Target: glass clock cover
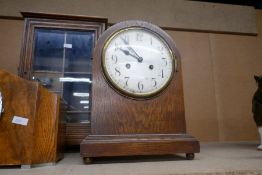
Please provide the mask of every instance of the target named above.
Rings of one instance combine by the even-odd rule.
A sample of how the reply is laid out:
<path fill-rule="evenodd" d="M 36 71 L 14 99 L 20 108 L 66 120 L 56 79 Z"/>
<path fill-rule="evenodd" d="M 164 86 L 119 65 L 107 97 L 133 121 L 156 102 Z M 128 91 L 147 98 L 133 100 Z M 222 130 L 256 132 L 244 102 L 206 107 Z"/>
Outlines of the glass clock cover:
<path fill-rule="evenodd" d="M 107 41 L 104 47 L 102 61 L 104 72 L 107 78 L 114 87 L 122 93 L 134 97 L 148 97 L 157 94 L 166 88 L 172 78 L 176 65 L 175 57 L 165 40 L 159 35 L 147 29 L 138 27 L 132 27 L 130 28 L 123 29 L 113 34 Z"/>

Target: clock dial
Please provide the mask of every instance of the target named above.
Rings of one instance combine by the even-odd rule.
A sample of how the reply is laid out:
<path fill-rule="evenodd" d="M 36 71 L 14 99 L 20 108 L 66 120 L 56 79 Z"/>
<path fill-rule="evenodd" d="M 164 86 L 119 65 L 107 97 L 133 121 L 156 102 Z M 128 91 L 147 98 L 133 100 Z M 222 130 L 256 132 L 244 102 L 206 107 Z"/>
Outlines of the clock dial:
<path fill-rule="evenodd" d="M 123 93 L 133 97 L 146 97 L 154 95 L 161 91 L 167 86 L 171 79 L 176 66 L 175 57 L 165 40 L 159 35 L 147 29 L 136 27 L 123 29 L 113 34 L 108 40 L 103 50 L 103 57 L 102 61 L 104 72 L 106 76 L 112 85 Z"/>

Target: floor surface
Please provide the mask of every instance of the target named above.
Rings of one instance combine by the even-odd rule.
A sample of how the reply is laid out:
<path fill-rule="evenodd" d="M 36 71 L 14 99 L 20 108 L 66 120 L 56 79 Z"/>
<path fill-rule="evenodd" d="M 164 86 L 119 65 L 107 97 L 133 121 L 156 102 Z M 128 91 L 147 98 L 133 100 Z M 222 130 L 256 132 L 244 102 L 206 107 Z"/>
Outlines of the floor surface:
<path fill-rule="evenodd" d="M 35 174 L 40 175 L 48 174 L 57 175 L 165 175 L 195 173 L 207 173 L 239 171 L 252 171 L 256 170 L 262 173 L 262 151 L 256 151 L 257 142 L 229 142 L 225 143 L 201 143 L 201 153 L 195 155 L 195 160 L 186 160 L 184 154 L 180 154 L 175 156 L 149 156 L 105 158 L 95 159 L 93 163 L 88 165 L 85 165 L 80 157 L 79 152 L 69 152 L 65 154 L 65 158 L 53 166 L 34 167 L 30 169 L 20 169 L 20 167 L 0 167 L 0 175 L 31 175 Z"/>

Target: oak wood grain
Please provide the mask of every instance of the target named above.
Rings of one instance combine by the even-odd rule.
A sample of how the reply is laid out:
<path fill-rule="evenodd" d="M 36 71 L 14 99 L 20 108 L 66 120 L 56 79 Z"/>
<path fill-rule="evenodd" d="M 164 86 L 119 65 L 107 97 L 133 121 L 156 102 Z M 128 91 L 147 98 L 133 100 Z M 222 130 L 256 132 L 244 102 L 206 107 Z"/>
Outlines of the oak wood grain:
<path fill-rule="evenodd" d="M 91 133 L 91 128 L 90 123 L 67 123 L 66 126 L 66 134 L 67 132 L 65 139 L 65 143 L 67 146 L 74 145 L 79 145 L 84 138 L 89 134 L 87 133 Z"/>
<path fill-rule="evenodd" d="M 0 90 L 3 96 L 4 113 L 2 113 L 0 120 L 0 150 L 1 154 L 0 159 L 0 165 L 28 165 L 42 163 L 55 162 L 63 157 L 63 145 L 64 141 L 63 124 L 62 120 L 59 116 L 59 109 L 60 101 L 58 96 L 51 93 L 37 83 L 28 81 L 11 74 L 0 69 Z M 28 119 L 28 124 L 25 126 L 13 123 L 12 123 L 13 116 L 19 116 Z"/>
<path fill-rule="evenodd" d="M 123 23 L 117 26 L 109 28 L 101 37 L 99 40 L 95 50 L 93 65 L 93 88 L 92 95 L 93 99 L 92 116 L 92 134 L 125 134 L 148 133 L 181 133 L 185 132 L 184 104 L 183 97 L 182 76 L 180 55 L 176 48 L 172 43 L 172 39 L 161 30 L 153 28 L 151 30 L 155 32 L 160 32 L 164 37 L 176 56 L 178 63 L 177 71 L 174 76 L 170 84 L 163 93 L 154 98 L 147 100 L 134 100 L 126 97 L 116 92 L 107 82 L 103 74 L 101 59 L 101 55 L 103 47 L 103 43 L 107 40 L 112 32 L 119 29 L 130 26 L 142 26 L 146 24 L 133 21 L 135 22 L 127 24 Z"/>
<path fill-rule="evenodd" d="M 176 153 L 192 153 L 199 152 L 199 144 L 197 140 L 191 136 L 186 134 L 148 134 L 128 135 L 122 134 L 124 135 L 92 135 L 86 138 L 81 144 L 85 145 L 81 151 L 83 157 L 91 157 L 114 156 L 123 156 L 144 155 L 173 155 Z"/>
<path fill-rule="evenodd" d="M 171 38 L 161 29 L 148 23 L 139 21 L 128 21 L 119 23 L 109 28 L 99 39 L 94 52 L 93 70 L 92 107 L 91 130 L 91 134 L 84 139 L 80 146 L 80 152 L 83 157 L 117 156 L 120 155 L 138 155 L 188 153 L 195 153 L 200 151 L 199 142 L 193 137 L 186 134 L 186 129 L 184 105 L 183 90 L 182 75 L 180 54 Z M 117 31 L 129 27 L 145 27 L 162 36 L 170 47 L 177 60 L 178 65 L 177 69 L 168 87 L 163 92 L 152 98 L 144 100 L 138 100 L 129 98 L 119 93 L 108 83 L 103 73 L 101 60 L 102 52 L 105 43 L 111 35 Z"/>

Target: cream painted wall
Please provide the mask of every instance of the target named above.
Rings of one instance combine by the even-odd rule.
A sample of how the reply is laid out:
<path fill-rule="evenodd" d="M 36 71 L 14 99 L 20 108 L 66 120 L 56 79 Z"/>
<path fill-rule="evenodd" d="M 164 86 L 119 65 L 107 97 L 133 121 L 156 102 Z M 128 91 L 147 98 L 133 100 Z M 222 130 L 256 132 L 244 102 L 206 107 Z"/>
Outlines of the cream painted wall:
<path fill-rule="evenodd" d="M 22 41 L 23 29 L 23 21 L 21 20 L 1 20 L 0 18 L 0 46 L 1 44 L 0 51 L 0 67 L 1 69 L 5 69 L 11 72 L 16 74 L 19 63 L 20 51 Z"/>
<path fill-rule="evenodd" d="M 185 109 L 187 125 L 187 129 L 189 133 L 202 140 L 209 141 L 214 141 L 219 140 L 218 120 L 217 116 L 214 85 L 212 70 L 213 65 L 212 64 L 210 49 L 209 37 L 208 33 L 180 32 L 169 31 L 168 33 L 173 37 L 181 54 L 182 60 L 183 82 L 184 87 Z"/>
<path fill-rule="evenodd" d="M 215 88 L 218 121 L 220 140 L 241 140 L 245 139 L 250 140 L 258 138 L 254 121 L 253 121 L 251 109 L 252 109 L 251 103 L 252 97 L 256 89 L 256 85 L 253 76 L 255 75 L 262 75 L 262 10 L 258 11 L 257 12 L 258 37 L 233 35 L 215 34 L 210 34 L 211 57 L 213 62 L 213 69 Z"/>
<path fill-rule="evenodd" d="M 66 0 L 21 0 L 0 0 L 0 15 L 9 16 L 21 16 L 19 11 L 28 11 L 52 13 L 59 13 L 92 16 L 99 16 L 108 18 L 110 24 L 129 19 L 139 19 L 148 21 L 163 27 L 168 27 L 186 30 L 198 30 L 211 31 L 235 33 L 241 33 L 256 34 L 256 16 L 254 7 L 250 6 L 229 5 L 227 4 L 190 1 L 186 0 L 76 0 L 72 1 Z"/>
<path fill-rule="evenodd" d="M 251 109 L 251 100 L 256 87 L 255 81 L 253 79 L 254 74 L 262 74 L 262 10 L 256 12 L 258 24 L 258 36 L 248 36 L 221 34 L 175 31 L 166 31 L 173 37 L 182 56 L 183 82 L 184 86 L 185 106 L 187 126 L 188 132 L 195 136 L 202 141 L 223 141 L 246 140 L 258 140 L 256 129 L 252 116 Z M 17 20 L 6 20 L 0 19 L 0 68 L 5 69 L 13 73 L 17 73 L 23 28 L 23 21 Z"/>

